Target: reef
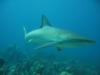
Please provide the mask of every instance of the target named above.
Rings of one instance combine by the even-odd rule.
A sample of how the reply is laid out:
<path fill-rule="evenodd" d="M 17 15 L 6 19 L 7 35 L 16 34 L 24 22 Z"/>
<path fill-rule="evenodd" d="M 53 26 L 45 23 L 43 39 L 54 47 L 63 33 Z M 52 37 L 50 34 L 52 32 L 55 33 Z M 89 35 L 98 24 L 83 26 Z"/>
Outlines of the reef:
<path fill-rule="evenodd" d="M 18 49 L 20 49 L 15 46 L 17 45 L 13 45 L 9 47 L 8 46 L 7 51 L 11 51 L 9 52 L 8 53 L 9 57 L 6 56 L 6 58 L 0 58 L 0 75 L 100 75 L 100 66 L 95 66 L 91 65 L 84 63 L 86 64 L 81 63 L 74 59 L 72 60 L 68 59 L 63 61 L 55 59 L 57 58 L 56 56 L 51 54 L 52 55 L 45 56 L 45 54 L 38 53 L 31 57 L 25 58 L 28 56 L 26 56 L 22 53 L 18 52 Z M 8 60 L 7 60 L 8 58 L 10 59 Z M 5 54 L 7 55 L 7 53 Z M 14 58 L 13 56 L 14 54 Z M 16 62 L 15 60 L 16 58 Z M 8 62 L 9 61 L 11 62 Z M 14 63 L 15 62 L 17 63 Z"/>

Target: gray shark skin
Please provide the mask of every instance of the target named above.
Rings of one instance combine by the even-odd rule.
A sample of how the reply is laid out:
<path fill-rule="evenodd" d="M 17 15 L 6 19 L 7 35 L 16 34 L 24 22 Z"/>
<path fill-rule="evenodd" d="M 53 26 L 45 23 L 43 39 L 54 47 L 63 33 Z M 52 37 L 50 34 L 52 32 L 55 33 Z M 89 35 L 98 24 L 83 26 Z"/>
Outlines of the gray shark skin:
<path fill-rule="evenodd" d="M 60 51 L 64 48 L 70 48 L 79 47 L 89 44 L 93 44 L 96 42 L 93 40 L 88 39 L 84 37 L 83 37 L 71 32 L 58 28 L 52 26 L 48 20 L 46 16 L 42 15 L 42 22 L 40 28 L 32 31 L 31 32 L 27 32 L 24 26 L 25 40 L 27 43 L 32 43 L 36 45 L 37 45 L 39 46 L 34 49 L 40 49 L 44 47 L 52 46 L 56 47 L 58 51 Z"/>

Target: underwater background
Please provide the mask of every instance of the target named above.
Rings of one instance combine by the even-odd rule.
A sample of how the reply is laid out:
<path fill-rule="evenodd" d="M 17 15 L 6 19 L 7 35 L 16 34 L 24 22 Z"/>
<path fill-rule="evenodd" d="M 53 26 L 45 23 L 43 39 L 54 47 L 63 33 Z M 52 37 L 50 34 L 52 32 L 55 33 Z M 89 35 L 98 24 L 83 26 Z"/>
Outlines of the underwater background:
<path fill-rule="evenodd" d="M 5 75 L 4 72 L 7 75 L 100 75 L 100 26 L 100 0 L 0 0 L 0 75 Z M 49 21 L 56 27 L 63 28 L 63 29 L 72 31 L 96 41 L 96 44 L 85 47 L 79 48 L 65 48 L 62 52 L 58 52 L 56 48 L 50 47 L 44 48 L 41 50 L 33 50 L 34 46 L 32 45 L 25 45 L 24 32 L 23 27 L 25 26 L 28 32 L 40 27 L 41 23 L 41 17 L 43 14 L 48 17 Z M 21 68 L 21 71 L 17 70 Z M 26 63 L 28 63 L 27 67 Z M 24 65 L 24 70 L 23 68 Z"/>

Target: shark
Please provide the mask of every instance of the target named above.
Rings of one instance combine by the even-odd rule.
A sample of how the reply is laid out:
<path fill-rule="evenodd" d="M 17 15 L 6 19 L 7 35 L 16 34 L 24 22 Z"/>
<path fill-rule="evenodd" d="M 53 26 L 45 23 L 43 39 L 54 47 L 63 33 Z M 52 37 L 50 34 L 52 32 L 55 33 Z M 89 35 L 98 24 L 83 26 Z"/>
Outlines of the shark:
<path fill-rule="evenodd" d="M 85 45 L 91 44 L 95 44 L 96 42 L 96 41 L 89 39 L 85 37 L 79 35 L 73 32 L 65 30 L 65 29 L 54 27 L 53 24 L 51 24 L 47 17 L 44 15 L 42 15 L 41 24 L 39 28 L 37 29 L 31 30 L 33 31 L 27 32 L 27 31 L 24 25 L 24 28 L 23 26 L 25 37 L 25 41 L 26 43 L 30 43 L 38 46 L 35 48 L 34 49 L 36 50 L 47 47 L 51 46 L 52 47 L 56 47 L 58 51 L 61 51 L 65 48 L 74 48 L 81 47 Z"/>

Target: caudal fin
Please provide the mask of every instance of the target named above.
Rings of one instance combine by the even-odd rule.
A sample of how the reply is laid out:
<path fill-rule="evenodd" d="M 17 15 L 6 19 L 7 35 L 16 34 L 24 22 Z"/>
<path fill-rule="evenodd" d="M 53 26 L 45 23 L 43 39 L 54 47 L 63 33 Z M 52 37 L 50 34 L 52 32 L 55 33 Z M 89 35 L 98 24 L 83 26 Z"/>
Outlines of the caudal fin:
<path fill-rule="evenodd" d="M 23 27 L 24 33 L 25 37 L 27 33 L 25 26 Z"/>

